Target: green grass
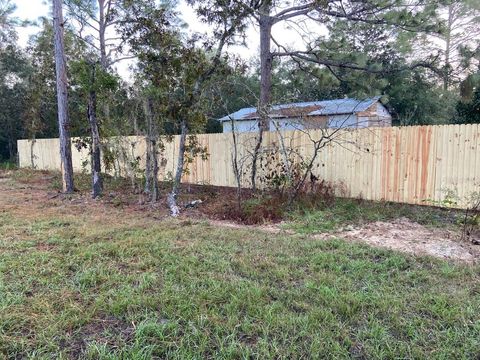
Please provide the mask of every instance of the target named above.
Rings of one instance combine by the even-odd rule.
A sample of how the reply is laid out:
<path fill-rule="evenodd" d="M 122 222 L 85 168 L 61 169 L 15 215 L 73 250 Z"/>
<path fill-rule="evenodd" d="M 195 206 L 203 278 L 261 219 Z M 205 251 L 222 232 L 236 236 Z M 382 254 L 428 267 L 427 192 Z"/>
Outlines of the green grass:
<path fill-rule="evenodd" d="M 15 163 L 10 161 L 0 161 L 0 170 L 13 170 L 17 169 L 17 167 Z"/>
<path fill-rule="evenodd" d="M 337 198 L 331 206 L 324 206 L 318 209 L 296 209 L 291 213 L 285 226 L 298 232 L 306 234 L 336 230 L 337 229 L 347 225 L 357 225 L 374 221 L 386 221 L 402 217 L 405 217 L 424 225 L 433 226 L 456 226 L 462 219 L 462 215 L 458 210 L 436 208 L 425 206 L 419 206 L 404 204 L 384 202 L 367 201 Z"/>
<path fill-rule="evenodd" d="M 7 358 L 36 358 L 149 359 L 153 357 L 172 359 L 231 359 L 366 358 L 471 359 L 480 357 L 480 295 L 479 268 L 463 266 L 429 258 L 418 258 L 338 240 L 314 240 L 301 235 L 283 236 L 251 231 L 216 228 L 205 223 L 172 220 L 156 222 L 114 210 L 109 218 L 98 218 L 93 214 L 69 214 L 64 207 L 56 211 L 24 217 L 13 211 L 0 211 L 0 353 Z"/>

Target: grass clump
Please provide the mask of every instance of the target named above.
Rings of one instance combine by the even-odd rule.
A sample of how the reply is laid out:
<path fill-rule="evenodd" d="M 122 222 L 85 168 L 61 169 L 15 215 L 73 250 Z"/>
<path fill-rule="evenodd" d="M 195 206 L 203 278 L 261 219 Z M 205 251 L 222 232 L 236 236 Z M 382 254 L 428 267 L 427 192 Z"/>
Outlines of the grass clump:
<path fill-rule="evenodd" d="M 311 233 L 332 231 L 350 225 L 359 225 L 370 222 L 379 221 L 387 221 L 399 218 L 404 217 L 424 225 L 435 226 L 440 226 L 457 225 L 462 213 L 455 210 L 386 202 L 365 201 L 356 199 L 337 198 L 327 205 L 321 203 L 319 207 L 297 207 L 289 214 L 286 226 L 300 233 Z"/>
<path fill-rule="evenodd" d="M 0 170 L 8 171 L 11 170 L 16 170 L 17 168 L 17 166 L 15 162 L 9 161 L 0 161 Z"/>

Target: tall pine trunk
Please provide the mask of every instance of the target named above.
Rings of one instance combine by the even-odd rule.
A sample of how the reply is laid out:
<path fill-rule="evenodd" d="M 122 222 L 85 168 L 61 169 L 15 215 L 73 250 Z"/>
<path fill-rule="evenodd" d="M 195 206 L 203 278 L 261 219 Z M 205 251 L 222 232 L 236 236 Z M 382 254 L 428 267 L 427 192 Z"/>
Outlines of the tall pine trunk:
<path fill-rule="evenodd" d="M 89 92 L 88 107 L 88 116 L 91 132 L 91 163 L 92 185 L 92 197 L 95 198 L 101 195 L 103 188 L 101 173 L 101 159 L 100 138 L 97 117 L 97 101 L 96 92 L 93 88 L 95 81 L 95 66 L 94 62 L 91 66 L 91 85 L 92 87 Z"/>
<path fill-rule="evenodd" d="M 91 90 L 89 91 L 88 108 L 88 118 L 91 130 L 91 161 L 92 183 L 92 197 L 95 198 L 101 195 L 103 190 L 103 182 L 101 172 L 101 148 L 100 135 L 97 116 L 97 94 L 94 88 L 96 80 L 96 63 L 93 62 L 89 64 L 90 66 L 90 82 Z M 98 7 L 100 16 L 98 26 L 100 49 L 100 64 L 103 71 L 107 71 L 108 63 L 106 54 L 105 33 L 105 5 L 104 0 L 98 0 Z M 116 162 L 114 159 L 115 178 L 117 176 L 120 166 L 115 166 Z M 109 106 L 104 103 L 105 108 Z M 107 114 L 106 110 L 104 113 Z"/>
<path fill-rule="evenodd" d="M 241 178 L 242 174 L 239 168 L 238 157 L 238 152 L 237 135 L 235 127 L 235 122 L 232 116 L 231 121 L 232 130 L 233 148 L 232 160 L 233 162 L 233 169 L 236 181 L 237 189 L 237 206 L 240 211 L 241 207 L 241 193 L 242 189 Z"/>
<path fill-rule="evenodd" d="M 105 71 L 108 67 L 108 58 L 106 50 L 106 40 L 105 36 L 107 23 L 107 19 L 105 17 L 105 0 L 98 0 L 99 19 L 98 22 L 99 27 L 98 28 L 98 37 L 100 48 L 100 59 L 102 67 Z"/>
<path fill-rule="evenodd" d="M 271 100 L 271 89 L 272 67 L 273 58 L 270 47 L 271 43 L 271 32 L 273 24 L 273 20 L 270 16 L 270 2 L 266 0 L 260 11 L 259 26 L 260 24 L 260 54 L 261 70 L 260 95 L 257 114 L 259 113 L 258 132 L 252 160 L 251 177 L 251 182 L 252 190 L 256 192 L 257 163 L 262 144 L 264 132 L 269 130 L 269 111 Z"/>
<path fill-rule="evenodd" d="M 73 172 L 71 146 L 69 131 L 68 103 L 66 63 L 64 45 L 64 25 L 62 7 L 62 0 L 53 0 L 54 43 L 55 51 L 56 79 L 57 94 L 58 116 L 59 130 L 61 163 L 62 183 L 63 192 L 70 193 L 74 191 Z"/>
<path fill-rule="evenodd" d="M 151 193 L 151 152 L 152 154 L 151 147 L 150 137 L 148 133 L 145 139 L 146 141 L 146 154 L 145 175 L 145 180 L 144 193 L 148 195 L 152 194 Z"/>
<path fill-rule="evenodd" d="M 168 206 L 170 207 L 171 215 L 175 217 L 180 214 L 180 210 L 177 204 L 176 200 L 179 192 L 181 181 L 183 174 L 185 153 L 187 132 L 187 125 L 185 120 L 181 120 L 181 132 L 179 148 L 176 171 L 171 193 L 168 195 L 167 200 Z"/>
<path fill-rule="evenodd" d="M 30 155 L 31 167 L 34 171 L 36 167 L 35 163 L 35 159 L 34 146 L 36 142 L 36 138 L 35 131 L 33 131 L 32 136 L 30 140 Z"/>
<path fill-rule="evenodd" d="M 443 73 L 443 88 L 446 92 L 448 90 L 450 83 L 451 70 L 450 57 L 452 50 L 451 46 L 452 36 L 452 30 L 454 19 L 454 14 L 453 16 L 454 9 L 454 5 L 450 4 L 448 7 L 448 15 L 446 27 L 445 32 L 445 59 Z"/>
<path fill-rule="evenodd" d="M 151 196 L 151 202 L 157 202 L 159 195 L 158 170 L 158 161 L 157 142 L 158 138 L 157 129 L 153 116 L 153 107 L 152 98 L 147 98 L 144 103 L 144 111 L 147 122 L 147 140 L 146 169 L 145 178 L 146 176 L 145 192 Z"/>

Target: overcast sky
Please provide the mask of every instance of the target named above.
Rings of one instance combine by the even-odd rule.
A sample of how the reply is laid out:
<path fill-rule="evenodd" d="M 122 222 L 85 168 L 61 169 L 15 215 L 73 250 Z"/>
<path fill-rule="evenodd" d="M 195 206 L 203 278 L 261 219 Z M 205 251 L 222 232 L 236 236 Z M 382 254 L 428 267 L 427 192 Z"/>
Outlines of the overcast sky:
<path fill-rule="evenodd" d="M 17 8 L 14 15 L 22 20 L 29 20 L 34 21 L 39 17 L 48 15 L 49 7 L 43 0 L 16 0 L 12 2 L 16 4 Z M 27 42 L 30 35 L 35 34 L 38 30 L 38 28 L 31 26 L 23 28 L 18 28 L 19 41 L 22 46 L 25 46 Z"/>

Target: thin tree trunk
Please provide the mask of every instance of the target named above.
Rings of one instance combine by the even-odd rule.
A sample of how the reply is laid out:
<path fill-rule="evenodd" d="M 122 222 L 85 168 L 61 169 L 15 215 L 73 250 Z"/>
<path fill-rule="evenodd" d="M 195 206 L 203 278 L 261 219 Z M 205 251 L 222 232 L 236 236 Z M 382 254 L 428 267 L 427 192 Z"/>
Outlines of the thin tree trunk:
<path fill-rule="evenodd" d="M 288 151 L 285 142 L 284 136 L 281 131 L 276 121 L 273 121 L 274 126 L 279 138 L 280 142 L 281 153 L 283 158 L 285 169 L 287 176 L 288 183 L 286 184 L 288 189 L 291 185 L 293 180 L 292 168 L 292 164 L 290 162 Z"/>
<path fill-rule="evenodd" d="M 252 161 L 251 174 L 251 187 L 254 192 L 257 190 L 256 180 L 257 174 L 257 164 L 261 146 L 263 141 L 263 135 L 264 131 L 260 128 L 259 129 L 258 135 L 256 138 L 256 143 L 254 149 Z"/>
<path fill-rule="evenodd" d="M 98 26 L 99 37 L 100 59 L 102 68 L 105 70 L 108 68 L 108 60 L 106 50 L 106 42 L 105 38 L 106 26 L 105 9 L 105 0 L 98 0 L 99 15 Z"/>
<path fill-rule="evenodd" d="M 35 119 L 33 119 L 31 123 L 31 129 L 32 133 L 30 143 L 30 154 L 31 168 L 34 169 L 35 169 L 35 161 L 34 146 L 36 142 Z"/>
<path fill-rule="evenodd" d="M 261 73 L 260 94 L 259 105 L 260 115 L 259 127 L 264 131 L 269 131 L 269 109 L 271 101 L 272 74 L 273 56 L 271 52 L 271 32 L 273 23 L 272 18 L 268 15 L 269 9 L 265 9 L 265 14 L 260 15 L 260 47 Z"/>
<path fill-rule="evenodd" d="M 238 163 L 238 156 L 237 137 L 235 127 L 235 122 L 233 118 L 231 118 L 232 133 L 233 141 L 233 169 L 237 184 L 237 205 L 239 210 L 241 207 L 241 174 Z"/>
<path fill-rule="evenodd" d="M 90 90 L 89 94 L 87 115 L 91 130 L 91 161 L 92 183 L 92 197 L 95 198 L 101 195 L 103 188 L 103 183 L 101 175 L 101 150 L 100 133 L 98 123 L 97 98 L 97 94 L 95 90 Z M 97 27 L 100 55 L 100 65 L 103 71 L 107 71 L 108 61 L 106 50 L 106 40 L 105 36 L 107 21 L 105 14 L 105 0 L 97 0 L 99 16 L 97 23 Z M 96 81 L 96 62 L 89 62 L 90 72 L 90 85 L 93 89 Z M 115 178 L 121 175 L 121 170 L 118 159 L 120 155 L 120 151 L 116 151 L 116 159 L 113 160 L 114 174 Z"/>
<path fill-rule="evenodd" d="M 260 29 L 260 54 L 261 70 L 260 93 L 258 108 L 259 119 L 258 128 L 258 134 L 256 143 L 253 154 L 251 174 L 251 182 L 252 190 L 256 191 L 256 185 L 257 163 L 263 139 L 263 133 L 269 130 L 269 109 L 271 101 L 271 89 L 272 67 L 273 58 L 270 47 L 271 43 L 271 31 L 273 23 L 273 19 L 269 16 L 270 10 L 270 2 L 266 0 L 260 11 L 259 25 Z"/>
<path fill-rule="evenodd" d="M 10 137 L 8 141 L 9 157 L 9 159 L 13 161 L 13 160 L 15 157 L 15 147 L 13 137 Z"/>
<path fill-rule="evenodd" d="M 145 176 L 145 183 L 144 192 L 149 195 L 151 192 L 151 149 L 150 134 L 147 134 L 146 139 L 145 137 L 146 143 L 146 155 Z"/>
<path fill-rule="evenodd" d="M 99 35 L 100 62 L 103 70 L 107 72 L 109 68 L 111 63 L 109 57 L 107 53 L 106 35 L 107 27 L 109 24 L 109 19 L 107 19 L 105 12 L 106 8 L 112 6 L 112 0 L 98 0 L 99 14 L 99 25 L 98 29 Z M 103 105 L 103 110 L 105 119 L 110 119 L 110 108 L 108 100 L 110 99 L 110 93 L 108 93 L 107 100 Z"/>
<path fill-rule="evenodd" d="M 138 169 L 137 165 L 133 165 L 132 167 L 131 165 L 129 170 L 130 176 L 132 189 L 135 193 L 137 189 L 136 177 L 137 169 Z M 131 161 L 132 164 L 136 164 L 135 159 L 136 158 L 135 153 L 135 143 L 131 143 L 131 155 L 130 155 L 132 160 Z M 127 163 L 131 163 L 128 160 L 128 156 L 127 159 Z"/>
<path fill-rule="evenodd" d="M 135 112 L 131 115 L 133 115 L 131 118 L 133 127 L 133 131 L 135 135 L 135 136 L 139 136 L 139 130 L 138 126 L 137 115 L 138 109 L 135 109 Z"/>
<path fill-rule="evenodd" d="M 62 188 L 64 193 L 70 193 L 74 191 L 73 172 L 71 148 L 69 129 L 68 104 L 67 87 L 67 81 L 66 64 L 64 46 L 64 26 L 61 0 L 53 0 L 53 11 L 54 33 L 56 77 L 58 112 L 59 133 L 60 143 L 61 168 L 62 176 Z"/>
<path fill-rule="evenodd" d="M 34 170 L 36 168 L 35 161 L 34 146 L 36 142 L 35 134 L 33 134 L 32 137 L 30 145 L 30 152 L 31 168 Z"/>
<path fill-rule="evenodd" d="M 158 199 L 159 190 L 158 177 L 158 164 L 157 141 L 158 134 L 157 133 L 156 128 L 153 117 L 152 106 L 153 108 L 152 100 L 149 98 L 144 101 L 144 110 L 147 122 L 147 153 L 146 176 L 146 193 L 151 195 L 151 201 L 155 203 Z"/>
<path fill-rule="evenodd" d="M 95 198 L 101 195 L 103 188 L 101 173 L 101 159 L 100 138 L 96 113 L 97 99 L 95 90 L 91 89 L 89 93 L 88 108 L 88 116 L 91 132 L 91 161 L 92 183 L 92 197 Z M 95 84 L 95 64 L 91 64 L 91 85 Z"/>
<path fill-rule="evenodd" d="M 289 193 L 289 198 L 287 206 L 290 207 L 298 196 L 300 191 L 304 185 L 308 177 L 311 173 L 316 160 L 319 154 L 320 150 L 333 140 L 325 138 L 323 134 L 319 140 L 313 142 L 313 154 L 304 170 L 303 174 L 300 179 L 295 185 Z"/>
<path fill-rule="evenodd" d="M 450 63 L 451 47 L 451 42 L 453 15 L 453 5 L 451 3 L 448 7 L 448 15 L 447 26 L 445 34 L 445 60 L 444 69 L 443 84 L 443 88 L 446 92 L 448 90 L 450 83 L 450 79 L 451 67 Z"/>
<path fill-rule="evenodd" d="M 169 208 L 170 206 L 171 215 L 175 217 L 180 214 L 180 210 L 177 204 L 176 200 L 179 192 L 184 165 L 184 157 L 186 145 L 187 128 L 185 120 L 181 120 L 181 132 L 177 165 L 174 181 L 171 193 L 168 196 L 167 201 Z"/>
<path fill-rule="evenodd" d="M 152 180 L 152 185 L 153 183 L 152 190 L 151 201 L 154 202 L 158 201 L 159 195 L 158 169 L 158 157 L 156 135 L 152 140 L 152 150 L 153 148 L 151 161 L 152 163 L 152 174 L 151 172 Z"/>

